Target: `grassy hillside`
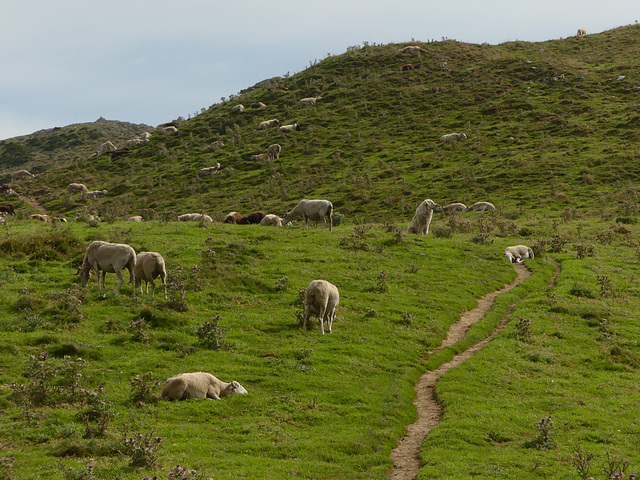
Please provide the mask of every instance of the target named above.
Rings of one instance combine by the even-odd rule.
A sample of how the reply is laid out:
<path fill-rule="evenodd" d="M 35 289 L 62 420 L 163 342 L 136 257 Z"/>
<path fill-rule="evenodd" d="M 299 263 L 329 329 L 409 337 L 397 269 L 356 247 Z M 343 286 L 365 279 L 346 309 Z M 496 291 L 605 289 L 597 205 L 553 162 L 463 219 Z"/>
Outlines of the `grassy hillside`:
<path fill-rule="evenodd" d="M 419 479 L 475 478 L 607 479 L 640 471 L 637 392 L 640 294 L 638 207 L 638 120 L 640 27 L 634 25 L 598 34 L 539 43 L 514 42 L 496 46 L 441 42 L 423 44 L 420 56 L 398 55 L 401 45 L 365 45 L 324 60 L 295 75 L 263 82 L 179 125 L 177 135 L 158 134 L 123 158 L 83 156 L 65 165 L 47 164 L 37 177 L 10 184 L 26 201 L 15 201 L 19 214 L 0 227 L 0 474 L 8 478 L 92 480 L 167 478 L 176 464 L 197 470 L 185 478 L 279 478 L 386 479 L 392 470 L 391 451 L 415 417 L 413 386 L 423 371 L 433 369 L 489 333 L 510 312 L 512 321 L 479 354 L 445 375 L 435 390 L 445 415 L 423 444 Z M 89 242 L 98 239 L 131 244 L 137 250 L 162 252 L 169 270 L 169 298 L 131 297 L 130 284 L 114 294 L 115 275 L 107 274 L 107 290 L 80 287 L 74 272 Z M 219 220 L 230 210 L 283 213 L 304 197 L 329 198 L 346 220 L 332 231 L 313 229 L 174 222 L 176 214 L 200 210 Z M 534 275 L 498 300 L 489 314 L 458 343 L 432 355 L 461 311 L 474 307 L 477 298 L 510 282 L 516 274 L 501 254 L 506 245 L 532 245 L 537 257 L 526 262 Z M 159 402 L 159 383 L 179 372 L 203 370 L 242 384 L 250 394 L 216 401 Z M 333 333 L 322 336 L 316 322 L 308 332 L 300 330 L 301 290 L 316 277 L 337 284 L 342 297 Z M 436 214 L 429 236 L 406 235 L 405 228 L 419 202 L 428 197 L 439 203 L 489 200 L 498 207 L 494 214 Z M 85 210 L 98 212 L 106 221 L 48 225 L 25 218 L 37 205 L 70 218 Z M 71 180 L 110 192 L 97 200 L 70 200 L 64 191 Z M 286 136 L 256 128 L 271 117 L 303 128 Z M 259 163 L 249 159 L 277 141 L 283 148 L 281 159 Z M 440 135 L 454 131 L 467 133 L 468 141 L 442 145 Z M 197 170 L 219 161 L 221 173 L 201 178 Z M 316 106 L 301 106 L 297 99 L 322 95 Z M 130 224 L 121 219 L 136 213 L 151 221 Z M 205 147 L 220 138 L 226 147 L 213 153 Z M 240 114 L 230 110 L 240 102 L 248 108 Z M 416 70 L 400 70 L 408 62 L 420 65 Z M 249 107 L 260 100 L 267 109 Z"/>

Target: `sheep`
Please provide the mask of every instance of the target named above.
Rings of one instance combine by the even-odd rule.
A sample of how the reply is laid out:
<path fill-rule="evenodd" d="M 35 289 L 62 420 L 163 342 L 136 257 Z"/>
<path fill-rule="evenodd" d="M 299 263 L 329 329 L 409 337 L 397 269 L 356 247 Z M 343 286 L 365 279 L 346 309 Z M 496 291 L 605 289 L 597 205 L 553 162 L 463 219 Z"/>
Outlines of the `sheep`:
<path fill-rule="evenodd" d="M 104 195 L 108 193 L 107 190 L 98 190 L 96 191 L 90 191 L 86 192 L 86 198 L 89 199 L 95 199 L 99 197 L 100 195 Z"/>
<path fill-rule="evenodd" d="M 172 126 L 175 127 L 176 125 L 176 121 L 169 121 L 171 122 L 167 122 L 159 124 L 156 128 L 157 130 L 161 130 L 164 128 Z"/>
<path fill-rule="evenodd" d="M 134 270 L 135 276 L 136 287 L 140 286 L 140 293 L 143 294 L 142 285 L 142 281 L 146 281 L 146 293 L 149 293 L 149 285 L 151 285 L 151 296 L 154 297 L 155 289 L 155 279 L 160 277 L 164 288 L 164 299 L 167 300 L 167 287 L 166 283 L 167 273 L 164 259 L 159 253 L 153 252 L 140 252 L 136 257 L 136 261 Z"/>
<path fill-rule="evenodd" d="M 587 32 L 585 27 L 581 27 L 579 28 L 578 28 L 576 36 L 579 37 L 585 36 Z"/>
<path fill-rule="evenodd" d="M 221 166 L 219 162 L 215 165 L 210 167 L 205 167 L 201 169 L 200 168 L 199 174 L 202 176 L 210 175 L 215 174 L 219 172 Z"/>
<path fill-rule="evenodd" d="M 504 252 L 504 256 L 512 263 L 521 263 L 525 259 L 534 259 L 534 253 L 532 249 L 524 245 L 508 246 Z"/>
<path fill-rule="evenodd" d="M 15 208 L 13 204 L 8 204 L 0 206 L 0 213 L 15 215 Z"/>
<path fill-rule="evenodd" d="M 0 193 L 4 193 L 6 195 L 17 195 L 17 194 L 12 188 L 5 184 L 5 185 L 0 186 Z"/>
<path fill-rule="evenodd" d="M 259 212 L 254 212 L 242 218 L 236 223 L 240 224 L 258 224 L 262 221 L 265 216 L 266 215 L 262 212 L 258 211 Z"/>
<path fill-rule="evenodd" d="M 462 211 L 464 213 L 472 211 L 488 211 L 493 212 L 495 211 L 495 207 L 492 203 L 488 202 L 477 202 L 472 205 L 466 208 Z"/>
<path fill-rule="evenodd" d="M 73 194 L 79 192 L 81 198 L 85 198 L 89 191 L 87 187 L 83 184 L 77 183 L 72 183 L 67 186 L 67 192 L 71 200 Z"/>
<path fill-rule="evenodd" d="M 300 126 L 298 123 L 294 123 L 296 124 L 284 125 L 279 127 L 277 131 L 282 134 L 300 130 Z"/>
<path fill-rule="evenodd" d="M 231 112 L 234 113 L 240 113 L 244 111 L 245 109 L 244 105 L 240 104 L 239 104 L 232 107 Z"/>
<path fill-rule="evenodd" d="M 308 286 L 305 291 L 303 325 L 303 329 L 306 330 L 308 318 L 312 310 L 317 313 L 320 322 L 322 334 L 324 335 L 324 320 L 327 319 L 328 332 L 332 334 L 332 325 L 335 315 L 335 310 L 339 303 L 339 292 L 336 286 L 324 280 L 313 280 Z"/>
<path fill-rule="evenodd" d="M 267 152 L 269 154 L 270 154 L 272 159 L 279 159 L 280 157 L 281 149 L 281 145 L 277 144 L 273 144 L 268 147 Z"/>
<path fill-rule="evenodd" d="M 268 214 L 260 221 L 259 225 L 264 226 L 282 226 L 282 220 L 279 216 L 272 214 Z"/>
<path fill-rule="evenodd" d="M 454 133 L 449 133 L 451 134 L 447 134 L 443 135 L 440 139 L 440 142 L 451 142 L 461 140 L 467 140 L 467 135 L 463 133 L 462 134 Z"/>
<path fill-rule="evenodd" d="M 65 218 L 61 217 L 53 217 L 49 215 L 43 214 L 31 214 L 30 217 L 31 219 L 38 220 L 43 222 L 54 223 L 62 222 L 66 223 L 67 221 Z"/>
<path fill-rule="evenodd" d="M 223 223 L 239 223 L 239 222 L 243 217 L 243 215 L 239 212 L 237 212 L 233 211 L 226 215 L 226 216 L 223 221 Z"/>
<path fill-rule="evenodd" d="M 271 160 L 272 158 L 272 156 L 267 152 L 268 153 L 255 154 L 251 156 L 251 160 L 254 161 L 264 161 Z"/>
<path fill-rule="evenodd" d="M 166 126 L 168 127 L 164 127 L 161 129 L 161 133 L 166 134 L 174 134 L 178 132 L 178 129 L 174 126 Z"/>
<path fill-rule="evenodd" d="M 144 132 L 139 136 L 146 142 L 148 142 L 151 138 L 152 134 L 149 132 Z"/>
<path fill-rule="evenodd" d="M 282 221 L 286 221 L 298 216 L 303 216 L 305 223 L 305 228 L 308 228 L 309 220 L 316 221 L 322 221 L 323 228 L 326 226 L 325 217 L 328 217 L 329 221 L 330 231 L 332 231 L 333 217 L 333 206 L 331 202 L 327 200 L 311 200 L 303 199 L 298 203 L 294 209 L 287 213 L 282 217 Z"/>
<path fill-rule="evenodd" d="M 122 273 L 123 268 L 129 270 L 132 287 L 132 294 L 134 298 L 136 291 L 135 278 L 136 253 L 130 245 L 112 243 L 101 241 L 94 241 L 87 247 L 83 262 L 79 269 L 80 278 L 82 287 L 86 287 L 90 277 L 90 271 L 93 269 L 96 274 L 99 289 L 104 288 L 106 272 L 115 273 L 118 278 L 118 283 L 114 291 L 117 295 L 124 280 Z M 102 270 L 102 288 L 100 281 L 100 270 Z"/>
<path fill-rule="evenodd" d="M 439 205 L 433 210 L 436 212 L 462 212 L 467 208 L 465 204 L 461 203 L 452 203 L 445 206 L 441 206 Z"/>
<path fill-rule="evenodd" d="M 230 394 L 248 394 L 247 390 L 241 385 L 235 381 L 228 383 L 221 381 L 211 374 L 204 372 L 196 372 L 192 373 L 182 373 L 169 378 L 165 383 L 161 390 L 161 398 L 171 400 L 185 400 L 194 398 L 205 399 L 213 399 L 220 400 L 221 398 Z"/>
<path fill-rule="evenodd" d="M 275 119 L 270 119 L 272 120 L 267 120 L 260 123 L 258 128 L 261 129 L 267 129 L 272 128 L 279 125 L 279 120 Z"/>
<path fill-rule="evenodd" d="M 32 178 L 36 176 L 26 170 L 19 170 L 13 173 L 12 174 L 12 181 L 14 182 L 21 179 L 29 177 L 31 177 Z"/>
<path fill-rule="evenodd" d="M 266 108 L 266 104 L 265 104 L 262 102 L 256 102 L 251 105 L 251 108 L 258 109 L 262 109 Z"/>
<path fill-rule="evenodd" d="M 178 216 L 178 220 L 181 221 L 193 221 L 206 223 L 210 223 L 214 220 L 208 215 L 201 214 L 197 213 L 193 213 L 191 214 L 185 214 Z"/>
<path fill-rule="evenodd" d="M 430 199 L 425 199 L 418 207 L 412 220 L 412 224 L 408 226 L 407 233 L 418 234 L 423 234 L 425 235 L 429 233 L 429 228 L 433 215 L 433 211 L 439 207 L 437 204 Z"/>
<path fill-rule="evenodd" d="M 218 140 L 216 141 L 215 141 L 206 147 L 207 150 L 211 151 L 223 148 L 224 147 L 224 143 L 222 140 Z"/>
<path fill-rule="evenodd" d="M 117 149 L 117 147 L 110 141 L 106 141 L 100 145 L 97 152 L 98 156 Z"/>
<path fill-rule="evenodd" d="M 132 216 L 128 218 L 127 221 L 132 222 L 143 222 L 143 220 L 142 216 Z"/>
<path fill-rule="evenodd" d="M 299 103 L 305 105 L 312 105 L 317 104 L 315 103 L 323 98 L 320 96 L 318 97 L 310 97 L 304 98 L 299 100 Z"/>
<path fill-rule="evenodd" d="M 406 46 L 398 51 L 398 53 L 417 53 L 424 52 L 424 50 L 419 46 Z"/>
<path fill-rule="evenodd" d="M 137 137 L 136 138 L 130 139 L 125 142 L 125 146 L 128 147 L 130 147 L 135 146 L 146 142 L 141 138 Z"/>

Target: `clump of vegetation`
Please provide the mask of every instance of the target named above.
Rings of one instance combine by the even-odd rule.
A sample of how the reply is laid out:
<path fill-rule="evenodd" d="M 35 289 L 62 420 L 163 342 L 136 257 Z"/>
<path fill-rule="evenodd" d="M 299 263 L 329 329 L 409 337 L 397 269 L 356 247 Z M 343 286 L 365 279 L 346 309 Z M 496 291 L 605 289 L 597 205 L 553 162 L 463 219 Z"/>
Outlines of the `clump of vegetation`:
<path fill-rule="evenodd" d="M 527 449 L 528 448 L 548 449 L 556 445 L 556 441 L 551 437 L 555 426 L 551 416 L 543 417 L 535 426 L 538 432 L 538 436 L 533 440 L 526 442 Z"/>
<path fill-rule="evenodd" d="M 129 398 L 135 405 L 139 406 L 148 403 L 156 403 L 158 400 L 158 395 L 155 393 L 161 383 L 159 380 L 155 380 L 155 376 L 153 372 L 149 371 L 148 372 L 133 376 L 130 380 L 130 385 L 131 389 Z"/>
<path fill-rule="evenodd" d="M 530 338 L 532 334 L 531 325 L 531 320 L 528 318 L 520 317 L 518 321 L 515 325 L 516 331 L 516 338 L 521 341 L 526 341 Z"/>
<path fill-rule="evenodd" d="M 600 293 L 602 297 L 607 298 L 616 298 L 616 293 L 613 287 L 611 279 L 608 275 L 604 275 L 598 274 L 597 279 L 600 289 Z"/>
<path fill-rule="evenodd" d="M 630 462 L 625 459 L 614 457 L 607 451 L 602 463 L 600 470 L 604 476 L 600 477 L 604 480 L 621 480 L 625 478 L 632 480 L 636 478 L 636 475 L 632 473 L 628 474 L 626 473 L 630 466 Z M 593 466 L 593 461 L 595 457 L 594 453 L 584 450 L 579 444 L 575 444 L 573 454 L 570 461 L 580 479 L 585 480 L 597 480 L 591 473 Z"/>
<path fill-rule="evenodd" d="M 15 460 L 15 457 L 0 457 L 0 478 L 7 480 L 12 480 L 15 478 L 13 472 L 13 468 Z"/>
<path fill-rule="evenodd" d="M 575 244 L 574 247 L 576 248 L 577 256 L 578 259 L 583 259 L 587 257 L 592 257 L 596 256 L 595 245 L 587 246 L 580 244 Z"/>
<path fill-rule="evenodd" d="M 82 438 L 96 438 L 104 436 L 108 427 L 113 419 L 116 415 L 112 403 L 104 397 L 104 387 L 100 384 L 95 390 L 83 390 L 84 403 L 86 404 L 86 408 L 77 414 L 80 419 L 81 419 L 85 426 L 85 432 Z"/>
<path fill-rule="evenodd" d="M 196 335 L 200 344 L 203 348 L 217 350 L 223 348 L 225 344 L 224 335 L 224 330 L 221 325 L 221 315 L 217 315 L 213 317 L 211 321 L 200 324 L 196 332 Z"/>
<path fill-rule="evenodd" d="M 134 467 L 142 467 L 151 468 L 155 467 L 158 461 L 162 444 L 162 437 L 156 436 L 151 431 L 147 433 L 137 433 L 130 437 L 125 433 L 122 443 L 121 450 L 122 454 L 130 457 L 130 465 Z"/>

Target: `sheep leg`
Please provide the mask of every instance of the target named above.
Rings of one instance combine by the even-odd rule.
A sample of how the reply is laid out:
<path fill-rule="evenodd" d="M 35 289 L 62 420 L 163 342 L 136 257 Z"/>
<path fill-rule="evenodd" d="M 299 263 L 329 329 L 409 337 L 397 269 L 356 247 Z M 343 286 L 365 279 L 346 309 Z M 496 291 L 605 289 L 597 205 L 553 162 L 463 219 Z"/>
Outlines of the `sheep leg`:
<path fill-rule="evenodd" d="M 335 314 L 335 310 L 329 312 L 327 324 L 328 324 L 328 332 L 331 333 L 332 333 L 332 325 Z"/>
<path fill-rule="evenodd" d="M 115 272 L 118 278 L 118 283 L 114 291 L 114 293 L 118 293 L 122 284 L 124 283 L 124 279 L 121 270 L 116 270 Z M 134 285 L 134 297 L 135 295 L 135 283 Z"/>
<path fill-rule="evenodd" d="M 151 294 L 152 298 L 154 298 L 155 286 L 155 282 L 153 279 L 149 282 L 147 282 L 147 292 L 148 294 L 149 284 L 151 285 Z"/>
<path fill-rule="evenodd" d="M 322 334 L 324 335 L 324 320 L 326 311 L 326 307 L 322 307 L 320 310 L 319 315 L 319 317 L 321 329 Z"/>

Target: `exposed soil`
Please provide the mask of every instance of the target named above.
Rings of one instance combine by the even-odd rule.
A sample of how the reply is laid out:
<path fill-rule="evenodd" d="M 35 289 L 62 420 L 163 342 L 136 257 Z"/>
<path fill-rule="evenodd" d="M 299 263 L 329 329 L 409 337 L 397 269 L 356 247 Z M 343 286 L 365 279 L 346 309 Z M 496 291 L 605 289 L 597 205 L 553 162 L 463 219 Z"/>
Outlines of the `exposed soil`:
<path fill-rule="evenodd" d="M 416 478 L 421 465 L 419 457 L 419 450 L 430 430 L 439 424 L 443 415 L 443 409 L 435 397 L 435 387 L 438 380 L 450 369 L 458 366 L 474 355 L 507 325 L 514 306 L 512 305 L 494 331 L 484 339 L 454 357 L 448 362 L 443 364 L 439 367 L 422 375 L 415 387 L 417 395 L 414 401 L 418 415 L 417 421 L 407 427 L 407 432 L 399 442 L 398 446 L 391 452 L 391 457 L 394 462 L 394 468 L 390 478 L 394 480 L 412 480 Z M 459 321 L 450 327 L 447 337 L 438 348 L 429 353 L 436 352 L 454 344 L 464 337 L 469 327 L 480 320 L 486 315 L 498 296 L 512 289 L 532 274 L 523 264 L 513 264 L 518 276 L 513 282 L 501 289 L 490 293 L 478 301 L 478 306 L 472 310 L 462 313 Z"/>

